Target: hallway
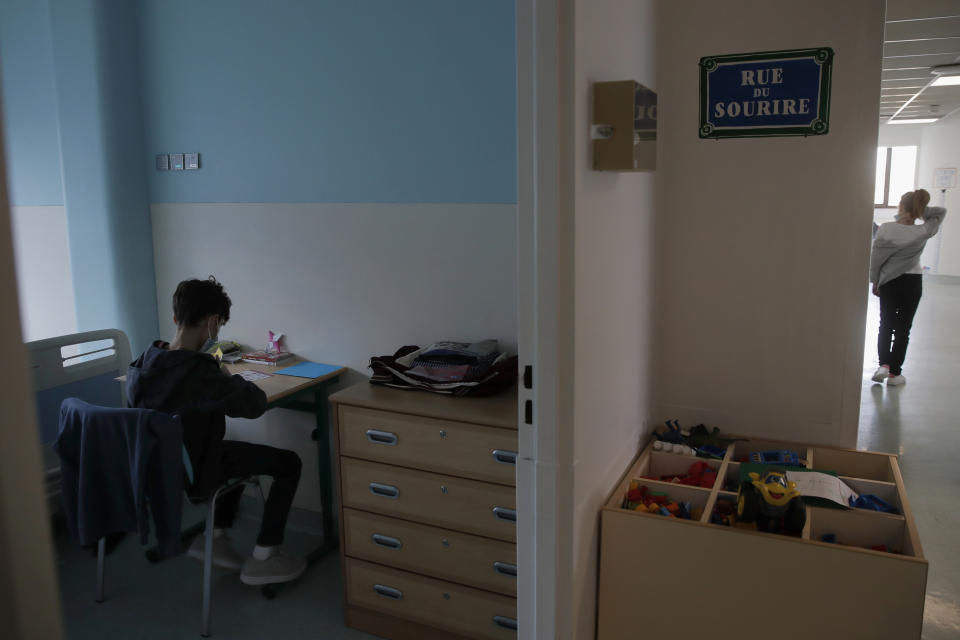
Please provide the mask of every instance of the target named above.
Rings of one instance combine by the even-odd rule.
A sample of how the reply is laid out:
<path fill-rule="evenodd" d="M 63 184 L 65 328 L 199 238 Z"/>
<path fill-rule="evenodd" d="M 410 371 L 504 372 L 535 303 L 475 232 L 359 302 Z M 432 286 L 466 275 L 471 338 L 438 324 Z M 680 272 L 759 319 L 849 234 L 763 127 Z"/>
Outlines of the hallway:
<path fill-rule="evenodd" d="M 923 295 L 914 323 L 903 373 L 908 378 L 905 386 L 891 388 L 871 382 L 870 378 L 876 367 L 876 341 L 879 318 L 879 299 L 871 294 L 867 318 L 858 449 L 900 453 L 900 465 L 924 552 L 930 564 L 925 611 L 923 636 L 924 640 L 943 640 L 960 637 L 960 562 L 957 542 L 960 537 L 960 514 L 957 510 L 957 496 L 960 491 L 960 341 L 960 278 L 924 276 Z"/>

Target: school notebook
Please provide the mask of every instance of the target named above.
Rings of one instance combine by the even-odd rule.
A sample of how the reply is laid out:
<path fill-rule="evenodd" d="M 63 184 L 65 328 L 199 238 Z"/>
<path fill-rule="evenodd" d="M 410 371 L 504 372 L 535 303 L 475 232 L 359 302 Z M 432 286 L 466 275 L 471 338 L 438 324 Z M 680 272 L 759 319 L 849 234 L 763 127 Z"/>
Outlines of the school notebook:
<path fill-rule="evenodd" d="M 276 375 L 284 375 L 307 378 L 316 378 L 324 376 L 341 369 L 343 367 L 307 361 L 303 361 L 295 365 L 276 371 Z"/>

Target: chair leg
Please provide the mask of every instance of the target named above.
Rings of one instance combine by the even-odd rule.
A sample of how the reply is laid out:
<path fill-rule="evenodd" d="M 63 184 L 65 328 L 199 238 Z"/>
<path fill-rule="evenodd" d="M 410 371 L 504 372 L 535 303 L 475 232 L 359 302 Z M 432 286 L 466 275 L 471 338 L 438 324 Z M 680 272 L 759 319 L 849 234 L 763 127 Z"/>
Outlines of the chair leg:
<path fill-rule="evenodd" d="M 104 579 L 105 557 L 105 537 L 101 537 L 98 542 L 97 569 L 97 580 L 96 595 L 95 599 L 98 604 L 104 602 Z"/>
<path fill-rule="evenodd" d="M 206 638 L 210 636 L 211 587 L 213 548 L 214 513 L 216 498 L 216 493 L 210 501 L 209 512 L 207 516 L 205 535 L 205 546 L 203 576 L 203 599 L 202 630 L 201 635 Z"/>

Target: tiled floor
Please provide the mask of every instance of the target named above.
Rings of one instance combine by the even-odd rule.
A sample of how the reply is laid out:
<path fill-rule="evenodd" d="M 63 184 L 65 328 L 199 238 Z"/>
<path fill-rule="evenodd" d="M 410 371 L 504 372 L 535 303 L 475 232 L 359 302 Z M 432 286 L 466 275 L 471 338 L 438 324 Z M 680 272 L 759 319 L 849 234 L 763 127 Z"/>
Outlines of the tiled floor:
<path fill-rule="evenodd" d="M 899 453 L 902 472 L 925 555 L 930 562 L 923 634 L 925 640 L 960 639 L 960 490 L 960 284 L 950 284 L 925 277 L 923 296 L 915 319 L 903 372 L 907 379 L 906 386 L 890 388 L 871 382 L 870 378 L 877 365 L 876 340 L 879 317 L 878 299 L 872 295 L 868 315 L 863 377 L 863 387 L 858 448 Z"/>
<path fill-rule="evenodd" d="M 200 637 L 202 564 L 183 555 L 152 565 L 146 561 L 136 536 L 130 536 L 106 559 L 106 602 L 97 605 L 93 600 L 96 574 L 95 558 L 72 544 L 61 529 L 56 536 L 63 612 L 67 639 L 72 640 L 164 640 L 195 639 Z M 333 552 L 315 565 L 298 581 L 288 586 L 273 600 L 264 599 L 259 589 L 242 585 L 237 574 L 215 569 L 212 587 L 212 638 L 226 640 L 292 640 L 322 638 L 326 640 L 367 640 L 374 636 L 345 628 L 342 620 L 341 577 L 338 556 Z M 259 519 L 241 517 L 233 530 L 237 551 L 249 552 L 255 540 Z M 318 538 L 310 532 L 292 530 L 289 525 L 285 548 L 303 554 L 317 544 Z M 199 510 L 189 506 L 185 524 L 200 520 Z"/>

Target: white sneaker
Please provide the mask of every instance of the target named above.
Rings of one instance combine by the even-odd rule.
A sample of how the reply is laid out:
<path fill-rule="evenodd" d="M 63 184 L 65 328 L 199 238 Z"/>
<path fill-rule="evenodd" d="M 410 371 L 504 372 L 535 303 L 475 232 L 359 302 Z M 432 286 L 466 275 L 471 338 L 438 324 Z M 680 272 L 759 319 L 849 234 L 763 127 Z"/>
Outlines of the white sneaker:
<path fill-rule="evenodd" d="M 886 365 L 882 365 L 877 368 L 872 377 L 872 381 L 881 383 L 888 379 L 890 375 L 889 367 Z"/>
<path fill-rule="evenodd" d="M 906 378 L 902 375 L 890 375 L 887 379 L 887 386 L 899 386 L 905 384 Z"/>
<path fill-rule="evenodd" d="M 233 547 L 228 537 L 225 534 L 214 538 L 213 543 L 213 557 L 212 564 L 217 567 L 233 571 L 237 571 L 241 569 L 245 560 Z M 189 556 L 202 562 L 204 560 L 205 544 L 205 534 L 201 533 L 200 535 L 196 536 L 188 551 Z"/>
<path fill-rule="evenodd" d="M 273 554 L 265 560 L 261 560 L 251 557 L 244 562 L 240 577 L 243 583 L 249 585 L 258 585 L 273 584 L 293 581 L 303 574 L 307 565 L 306 561 L 303 557 L 284 554 L 278 550 L 274 550 Z"/>

